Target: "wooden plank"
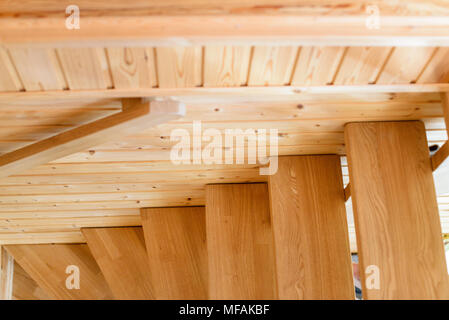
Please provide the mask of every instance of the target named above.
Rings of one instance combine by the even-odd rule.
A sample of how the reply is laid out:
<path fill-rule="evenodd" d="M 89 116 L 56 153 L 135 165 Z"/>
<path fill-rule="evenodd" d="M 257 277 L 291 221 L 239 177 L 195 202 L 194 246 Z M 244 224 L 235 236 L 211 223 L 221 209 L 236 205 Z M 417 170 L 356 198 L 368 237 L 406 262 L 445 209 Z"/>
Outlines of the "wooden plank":
<path fill-rule="evenodd" d="M 13 289 L 14 269 L 14 258 L 3 248 L 5 247 L 0 247 L 0 300 L 12 300 Z"/>
<path fill-rule="evenodd" d="M 371 2 L 354 0 L 336 3 L 330 0 L 321 1 L 312 5 L 309 1 L 285 1 L 261 0 L 255 5 L 254 1 L 197 1 L 188 5 L 179 1 L 148 4 L 140 1 L 132 5 L 125 1 L 116 1 L 110 6 L 87 3 L 83 0 L 78 4 L 83 12 L 82 27 L 76 30 L 76 35 L 61 22 L 65 15 L 65 8 L 68 2 L 61 2 L 55 6 L 54 1 L 46 1 L 46 6 L 26 1 L 24 5 L 12 9 L 5 5 L 0 26 L 2 43 L 12 45 L 23 45 L 31 42 L 41 45 L 77 46 L 82 45 L 149 45 L 198 45 L 224 43 L 266 44 L 337 45 L 369 46 L 374 45 L 446 45 L 448 37 L 447 7 L 442 3 L 393 3 L 386 1 L 379 1 L 374 4 L 382 18 L 378 29 L 367 26 L 370 18 L 365 9 Z"/>
<path fill-rule="evenodd" d="M 148 261 L 142 228 L 138 227 L 136 228 L 92 228 L 82 229 L 82 232 L 86 239 L 90 250 L 101 269 L 112 292 L 117 299 L 141 299 L 148 300 L 154 298 L 154 294 L 150 274 L 151 270 Z"/>
<path fill-rule="evenodd" d="M 62 90 L 69 88 L 67 84 L 61 69 L 56 53 L 54 49 L 36 48 L 15 48 L 10 50 L 10 54 L 26 90 L 31 91 Z"/>
<path fill-rule="evenodd" d="M 428 63 L 435 51 L 435 48 L 431 47 L 415 48 L 417 47 L 402 47 L 400 48 L 394 48 L 394 49 L 379 77 L 376 83 L 381 84 L 410 83 L 416 83 L 419 77 Z M 413 54 L 409 53 L 413 52 Z"/>
<path fill-rule="evenodd" d="M 156 299 L 194 300 L 196 299 L 203 300 L 208 298 L 208 281 L 205 214 L 205 207 L 174 207 L 172 208 L 147 208 L 141 209 L 142 221 L 149 261 L 149 268 Z"/>
<path fill-rule="evenodd" d="M 95 89 L 106 89 L 112 87 L 109 71 L 107 69 L 105 52 L 103 48 L 58 48 L 57 53 L 70 89 L 72 90 Z"/>
<path fill-rule="evenodd" d="M 433 171 L 437 170 L 440 165 L 448 158 L 449 154 L 449 143 L 446 141 L 431 158 L 431 163 L 432 169 Z"/>
<path fill-rule="evenodd" d="M 346 201 L 348 201 L 351 196 L 351 192 L 350 183 L 348 183 L 344 190 L 345 200 Z"/>
<path fill-rule="evenodd" d="M 204 65 L 204 87 L 216 87 L 239 86 L 246 85 L 248 80 L 248 72 L 251 53 L 251 47 L 247 46 L 205 46 Z"/>
<path fill-rule="evenodd" d="M 24 89 L 19 77 L 18 76 L 14 66 L 10 58 L 6 49 L 0 47 L 0 91 L 6 91 L 4 92 L 10 91 L 14 92 L 15 91 L 20 91 Z"/>
<path fill-rule="evenodd" d="M 248 81 L 248 85 L 253 86 L 282 85 L 286 85 L 290 84 L 291 76 L 297 56 L 298 48 L 291 46 L 278 46 L 274 47 L 256 46 L 253 50 Z"/>
<path fill-rule="evenodd" d="M 137 132 L 146 128 L 181 117 L 183 110 L 182 106 L 178 103 L 174 103 L 170 104 L 158 102 L 149 103 L 138 100 L 124 100 L 124 104 L 130 106 L 119 113 L 62 133 L 44 140 L 38 142 L 7 154 L 0 156 L 1 177 L 7 176 L 28 168 L 54 160 L 72 153 L 84 150 L 90 147 L 120 136 Z"/>
<path fill-rule="evenodd" d="M 408 122 L 371 122 L 346 124 L 345 133 L 353 205 L 361 270 L 362 290 L 365 299 L 447 299 L 449 295 L 449 281 L 441 236 L 441 229 L 427 143 L 423 124 L 417 120 Z"/>
<path fill-rule="evenodd" d="M 445 83 L 449 82 L 449 69 L 447 66 L 447 62 L 449 59 L 449 48 L 445 47 L 439 47 L 433 56 L 416 83 Z"/>
<path fill-rule="evenodd" d="M 113 78 L 114 87 L 118 89 L 141 88 L 149 88 L 157 86 L 156 68 L 154 54 L 154 48 L 131 48 L 127 47 L 123 48 L 117 47 L 107 48 L 108 59 L 112 76 Z"/>
<path fill-rule="evenodd" d="M 156 47 L 157 73 L 160 88 L 187 87 L 196 87 L 202 85 L 202 47 Z"/>
<path fill-rule="evenodd" d="M 17 262 L 49 296 L 59 299 L 89 300 L 92 299 L 111 299 L 112 295 L 106 282 L 100 270 L 86 244 L 37 244 L 35 245 L 11 245 L 5 246 L 6 250 L 12 255 Z M 74 288 L 68 289 L 66 281 L 71 282 L 67 278 L 74 274 L 75 271 L 66 272 L 68 266 L 76 266 L 79 270 L 79 289 Z M 70 284 L 74 284 L 75 280 Z"/>
<path fill-rule="evenodd" d="M 335 85 L 353 85 L 374 84 L 376 81 L 389 56 L 393 49 L 389 47 L 348 47 L 334 82 Z"/>
<path fill-rule="evenodd" d="M 38 286 L 36 282 L 27 274 L 19 264 L 14 263 L 14 268 L 13 291 L 13 300 L 51 300 L 51 297 L 46 294 L 44 290 Z"/>
<path fill-rule="evenodd" d="M 352 272 L 344 195 L 341 172 L 340 157 L 335 155 L 321 155 L 317 156 L 302 156 L 278 157 L 278 171 L 273 175 L 269 176 L 269 184 L 272 222 L 276 257 L 276 268 L 279 299 L 304 299 L 308 300 L 323 299 L 354 299 L 354 288 Z"/>
<path fill-rule="evenodd" d="M 206 185 L 206 223 L 209 276 L 209 299 L 273 299 L 277 298 L 276 287 L 274 254 L 268 197 L 268 189 L 266 184 L 222 184 L 220 185 Z"/>
<path fill-rule="evenodd" d="M 345 51 L 345 47 L 302 47 L 300 50 L 298 59 L 292 80 L 292 85 L 326 85 L 333 84 L 337 71 L 339 67 Z"/>

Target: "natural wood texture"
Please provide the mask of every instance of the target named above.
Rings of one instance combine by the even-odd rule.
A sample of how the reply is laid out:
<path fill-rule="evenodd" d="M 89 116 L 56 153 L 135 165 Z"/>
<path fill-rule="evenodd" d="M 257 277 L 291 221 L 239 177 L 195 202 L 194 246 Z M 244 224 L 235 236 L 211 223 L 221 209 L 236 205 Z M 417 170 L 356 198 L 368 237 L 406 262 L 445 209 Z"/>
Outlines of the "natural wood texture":
<path fill-rule="evenodd" d="M 101 269 L 106 280 L 115 298 L 120 299 L 142 299 L 146 300 L 153 299 L 154 296 L 150 274 L 151 272 L 145 247 L 145 242 L 142 228 L 88 228 L 82 230 L 91 251 Z"/>
<path fill-rule="evenodd" d="M 441 236 L 441 229 L 431 167 L 429 159 L 429 153 L 423 124 L 417 120 L 409 122 L 381 122 L 351 123 L 346 125 L 345 132 L 351 189 L 361 270 L 362 290 L 365 299 L 449 299 L 449 281 Z M 374 265 L 378 267 L 380 283 L 379 288 L 366 286 L 365 280 L 373 272 L 369 267 Z"/>
<path fill-rule="evenodd" d="M 209 299 L 273 299 L 277 297 L 276 289 L 274 251 L 269 206 L 267 184 L 219 184 L 219 185 L 206 185 L 206 225 L 209 271 Z"/>
<path fill-rule="evenodd" d="M 269 177 L 269 183 L 272 225 L 274 236 L 277 278 L 279 299 L 354 299 L 354 291 L 344 196 L 341 172 L 340 157 L 335 155 L 320 155 L 316 156 L 302 156 L 278 157 L 278 169 L 275 174 Z"/>
<path fill-rule="evenodd" d="M 5 246 L 6 250 L 13 256 L 15 260 L 48 295 L 57 299 L 73 299 L 77 300 L 104 299 L 111 299 L 112 295 L 106 282 L 100 270 L 86 244 L 37 244 L 35 245 L 19 245 Z M 71 265 L 79 267 L 80 288 L 69 289 L 66 286 L 66 279 L 71 275 L 66 273 L 66 268 Z"/>
<path fill-rule="evenodd" d="M 417 83 L 445 83 L 449 82 L 449 71 L 447 67 L 447 62 L 449 59 L 449 48 L 445 47 L 441 47 L 437 49 L 437 50 L 427 66 L 419 78 Z"/>
<path fill-rule="evenodd" d="M 31 1 L 25 1 L 20 5 L 5 4 L 0 23 L 0 36 L 3 45 L 57 45 L 62 46 L 110 44 L 133 45 L 172 45 L 240 43 L 265 45 L 269 44 L 338 45 L 426 45 L 447 44 L 448 37 L 447 8 L 444 2 L 439 1 L 406 3 L 386 1 L 326 0 L 322 1 L 268 0 L 255 1 L 251 0 L 238 1 L 202 0 L 187 3 L 183 1 L 145 2 L 141 0 L 132 4 L 128 1 L 113 1 L 113 3 L 78 1 L 82 16 L 81 28 L 77 30 L 68 30 L 62 22 L 65 17 L 65 9 L 71 2 L 54 0 L 35 3 Z M 367 7 L 374 4 L 381 15 L 378 28 L 372 28 L 367 24 L 371 19 Z M 28 27 L 32 23 L 33 28 Z"/>
<path fill-rule="evenodd" d="M 345 188 L 344 191 L 345 201 L 348 201 L 351 196 L 351 191 L 350 184 L 348 183 Z"/>
<path fill-rule="evenodd" d="M 416 48 L 408 47 L 403 47 L 401 48 L 395 48 L 389 58 L 376 83 L 381 84 L 410 83 L 414 83 L 416 82 L 435 51 L 435 48 L 431 47 Z"/>
<path fill-rule="evenodd" d="M 108 60 L 113 79 L 114 87 L 118 89 L 141 88 L 149 88 L 157 86 L 156 68 L 153 48 L 128 48 L 112 47 L 107 49 Z"/>
<path fill-rule="evenodd" d="M 335 85 L 353 85 L 374 84 L 382 70 L 392 50 L 390 47 L 348 47 L 334 82 Z"/>
<path fill-rule="evenodd" d="M 203 299 L 208 299 L 208 281 L 205 214 L 205 207 L 174 207 L 172 208 L 149 208 L 141 209 L 142 223 L 148 255 L 150 275 L 152 280 L 156 299 Z"/>
<path fill-rule="evenodd" d="M 18 91 L 23 90 L 23 86 L 17 74 L 13 64 L 11 61 L 6 49 L 0 47 L 0 91 Z"/>
<path fill-rule="evenodd" d="M 431 162 L 433 172 L 434 171 L 449 157 L 449 143 L 446 141 L 440 149 L 431 157 Z"/>
<path fill-rule="evenodd" d="M 157 61 L 157 72 L 159 83 L 159 87 L 163 88 L 184 87 L 194 87 L 202 85 L 202 47 L 156 47 Z"/>
<path fill-rule="evenodd" d="M 51 300 L 52 298 L 40 287 L 37 284 L 23 269 L 18 263 L 14 263 L 14 268 L 13 291 L 13 300 Z"/>
<path fill-rule="evenodd" d="M 12 256 L 3 248 L 5 247 L 0 247 L 0 300 L 12 300 L 13 289 L 14 269 L 14 260 Z"/>
<path fill-rule="evenodd" d="M 247 85 L 248 70 L 251 54 L 251 47 L 247 46 L 205 46 L 204 67 L 204 87 L 237 86 Z"/>
<path fill-rule="evenodd" d="M 100 144 L 116 137 L 137 132 L 146 128 L 181 117 L 183 111 L 178 103 L 168 104 L 157 102 L 150 103 L 136 100 L 124 100 L 124 104 L 133 106 L 125 108 L 122 112 L 82 126 L 77 128 L 38 142 L 7 154 L 0 156 L 0 167 L 2 170 L 0 176 L 5 177 L 40 164 L 43 164 L 70 154 L 81 151 L 93 146 Z"/>
<path fill-rule="evenodd" d="M 11 57 L 16 67 L 24 86 L 27 91 L 63 90 L 69 88 L 62 72 L 55 49 L 25 48 L 16 48 L 10 50 Z"/>
<path fill-rule="evenodd" d="M 292 85 L 324 85 L 333 84 L 336 74 L 342 58 L 345 51 L 345 47 L 302 47 L 299 53 L 298 59 L 292 80 Z"/>
<path fill-rule="evenodd" d="M 449 137 L 449 94 L 447 93 L 443 93 L 441 94 L 443 113 L 445 121 L 446 129 Z"/>
<path fill-rule="evenodd" d="M 275 47 L 256 46 L 253 50 L 249 74 L 248 85 L 252 86 L 269 85 L 288 85 L 291 80 L 291 76 L 297 56 L 298 48 L 289 46 Z"/>

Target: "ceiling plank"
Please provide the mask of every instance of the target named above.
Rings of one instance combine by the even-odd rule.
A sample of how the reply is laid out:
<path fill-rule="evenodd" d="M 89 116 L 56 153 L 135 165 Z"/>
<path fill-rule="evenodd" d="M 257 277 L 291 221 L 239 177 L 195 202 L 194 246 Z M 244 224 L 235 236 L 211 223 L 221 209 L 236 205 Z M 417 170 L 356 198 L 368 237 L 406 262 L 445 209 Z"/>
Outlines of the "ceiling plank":
<path fill-rule="evenodd" d="M 48 138 L 4 155 L 0 156 L 0 166 L 1 170 L 0 177 L 5 177 L 35 166 L 46 163 L 73 153 L 88 149 L 88 148 L 108 141 L 115 138 L 138 132 L 142 130 L 168 121 L 177 119 L 181 117 L 184 111 L 183 105 L 178 103 L 144 102 L 138 99 L 126 99 L 122 102 L 126 108 L 121 112 Z"/>

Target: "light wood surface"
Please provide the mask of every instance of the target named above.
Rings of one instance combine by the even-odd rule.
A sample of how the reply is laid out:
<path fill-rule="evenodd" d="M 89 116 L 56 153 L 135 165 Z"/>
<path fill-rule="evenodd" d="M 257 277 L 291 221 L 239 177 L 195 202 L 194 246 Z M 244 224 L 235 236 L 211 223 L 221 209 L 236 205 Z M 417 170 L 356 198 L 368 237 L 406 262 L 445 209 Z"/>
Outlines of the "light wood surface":
<path fill-rule="evenodd" d="M 304 299 L 308 300 L 323 299 L 354 299 L 354 288 L 349 243 L 344 194 L 341 172 L 340 158 L 335 155 L 318 155 L 316 156 L 295 156 L 278 158 L 278 171 L 269 178 L 271 214 L 275 248 L 277 278 L 279 299 Z"/>
<path fill-rule="evenodd" d="M 410 122 L 383 122 L 351 123 L 346 125 L 345 132 L 352 197 L 361 271 L 362 291 L 365 299 L 449 299 L 449 281 L 443 247 L 438 209 L 424 126 L 420 121 Z M 369 281 L 369 288 L 364 281 L 368 278 L 371 282 L 373 266 L 377 266 L 379 271 L 379 288 Z"/>
<path fill-rule="evenodd" d="M 150 273 L 154 289 L 155 299 L 208 300 L 208 281 L 205 214 L 205 207 L 174 207 L 172 208 L 147 208 L 141 209 L 142 223 L 148 255 Z"/>
<path fill-rule="evenodd" d="M 94 258 L 91 254 L 86 244 L 37 244 L 35 245 L 19 245 L 5 246 L 6 250 L 13 256 L 15 260 L 48 295 L 53 298 L 63 300 L 89 300 L 114 299 L 105 280 Z M 72 265 L 77 266 L 79 270 L 80 287 L 71 289 L 66 288 L 66 279 L 71 275 L 66 273 L 66 268 Z"/>
<path fill-rule="evenodd" d="M 151 270 L 148 263 L 148 258 L 146 253 L 144 237 L 142 228 L 138 227 L 134 228 L 90 228 L 82 229 L 82 232 L 86 239 L 87 243 L 105 278 L 112 292 L 117 299 L 143 299 L 145 300 L 154 299 L 153 289 L 150 274 Z"/>
<path fill-rule="evenodd" d="M 13 291 L 13 300 L 52 300 L 52 298 L 40 287 L 37 284 L 25 271 L 18 263 L 14 263 L 14 268 Z"/>
<path fill-rule="evenodd" d="M 270 219 L 268 188 L 266 184 L 218 184 L 206 186 L 206 221 L 207 243 L 209 270 L 209 293 L 210 299 L 277 299 L 274 253 L 272 230 Z"/>
<path fill-rule="evenodd" d="M 12 256 L 2 247 L 0 247 L 0 300 L 11 300 L 13 296 L 13 292 L 14 270 L 14 260 Z"/>
<path fill-rule="evenodd" d="M 0 156 L 1 177 L 5 177 L 40 164 L 43 164 L 67 155 L 84 150 L 88 148 L 105 142 L 116 137 L 137 132 L 155 125 L 179 118 L 183 113 L 178 104 L 160 106 L 157 102 L 151 104 L 137 99 L 124 99 L 124 104 L 128 105 L 132 104 L 132 107 L 128 107 L 121 112 L 49 138 L 35 143 L 18 150 Z"/>

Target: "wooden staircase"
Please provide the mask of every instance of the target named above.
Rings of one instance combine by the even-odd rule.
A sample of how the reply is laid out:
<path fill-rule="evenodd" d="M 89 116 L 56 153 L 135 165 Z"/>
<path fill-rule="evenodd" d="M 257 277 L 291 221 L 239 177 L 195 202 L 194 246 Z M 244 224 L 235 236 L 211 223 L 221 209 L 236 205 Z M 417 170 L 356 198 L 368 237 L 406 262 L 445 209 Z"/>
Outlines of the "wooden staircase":
<path fill-rule="evenodd" d="M 355 299 L 340 158 L 334 155 L 280 156 L 277 173 L 269 177 L 268 183 L 206 185 L 206 207 L 145 208 L 141 210 L 142 227 L 102 228 L 82 229 L 87 244 L 10 245 L 5 247 L 18 263 L 51 298 L 62 299 L 337 299 Z M 363 289 L 364 299 L 440 299 L 449 297 L 449 287 L 431 167 L 422 122 L 356 123 L 346 126 L 346 140 Z M 66 288 L 66 269 L 70 264 L 79 267 L 80 289 Z M 372 271 L 377 269 L 378 288 L 371 280 Z"/>

